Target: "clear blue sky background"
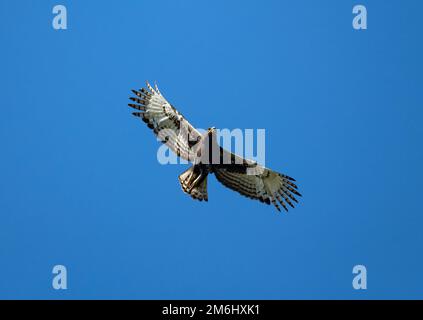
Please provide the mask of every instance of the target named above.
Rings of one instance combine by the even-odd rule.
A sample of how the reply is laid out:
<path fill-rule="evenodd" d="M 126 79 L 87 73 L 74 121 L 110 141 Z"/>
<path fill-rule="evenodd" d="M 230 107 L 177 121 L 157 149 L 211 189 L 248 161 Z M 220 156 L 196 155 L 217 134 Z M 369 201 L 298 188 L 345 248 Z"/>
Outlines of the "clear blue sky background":
<path fill-rule="evenodd" d="M 423 298 L 423 214 L 422 210 L 423 66 L 423 3 L 419 1 L 176 1 L 19 1 L 0 1 L 0 86 L 1 98 L 0 139 L 0 298 L 349 298 Z M 266 128 L 266 165 L 296 178 L 304 196 L 298 208 L 285 215 L 224 188 L 212 177 L 209 184 L 209 203 L 194 202 L 180 190 L 177 177 L 187 166 L 161 166 L 156 159 L 157 143 L 151 131 L 133 117 L 127 105 L 130 89 L 141 87 L 146 79 L 157 80 L 163 93 L 196 127 Z M 352 30 L 352 7 L 361 2 L 368 8 L 368 31 Z M 51 27 L 53 5 L 64 4 L 68 10 L 68 31 L 56 31 Z M 362 263 L 368 268 L 368 291 L 352 290 L 352 267 Z M 68 291 L 52 290 L 52 267 L 60 263 L 68 268 Z"/>

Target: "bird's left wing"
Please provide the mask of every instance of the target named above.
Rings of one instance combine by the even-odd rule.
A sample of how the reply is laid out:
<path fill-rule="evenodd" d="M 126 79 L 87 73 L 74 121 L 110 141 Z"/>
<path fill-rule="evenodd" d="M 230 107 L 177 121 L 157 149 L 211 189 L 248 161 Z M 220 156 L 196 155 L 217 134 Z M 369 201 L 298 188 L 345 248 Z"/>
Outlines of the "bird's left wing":
<path fill-rule="evenodd" d="M 149 128 L 153 130 L 157 137 L 179 156 L 188 161 L 193 161 L 194 157 L 194 152 L 193 148 L 201 138 L 200 132 L 193 127 L 163 96 L 156 85 L 154 89 L 147 81 L 147 88 L 142 88 L 139 90 L 131 90 L 137 97 L 129 97 L 134 103 L 127 104 L 138 111 L 133 113 L 134 116 L 139 117 L 146 123 Z"/>
<path fill-rule="evenodd" d="M 213 169 L 217 180 L 227 187 L 249 198 L 258 200 L 267 204 L 272 203 L 280 212 L 279 202 L 285 210 L 288 211 L 286 204 L 294 207 L 293 202 L 298 202 L 295 196 L 302 196 L 297 190 L 297 186 L 294 179 L 286 175 L 274 171 L 259 165 L 252 161 L 238 156 L 225 150 L 221 149 L 227 158 L 231 158 L 231 164 L 218 165 Z"/>

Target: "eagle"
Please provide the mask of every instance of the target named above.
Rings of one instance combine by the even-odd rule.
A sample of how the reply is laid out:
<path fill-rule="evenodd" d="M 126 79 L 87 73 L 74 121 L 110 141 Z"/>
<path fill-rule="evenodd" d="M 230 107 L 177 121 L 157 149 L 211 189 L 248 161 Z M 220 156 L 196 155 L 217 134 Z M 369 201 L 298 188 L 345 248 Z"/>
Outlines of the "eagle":
<path fill-rule="evenodd" d="M 179 181 L 183 191 L 195 199 L 201 201 L 208 201 L 207 180 L 209 174 L 214 174 L 219 182 L 242 195 L 269 205 L 273 204 L 276 209 L 281 212 L 280 205 L 288 212 L 288 206 L 294 208 L 294 203 L 298 203 L 296 196 L 301 197 L 294 179 L 287 175 L 276 172 L 261 165 L 254 161 L 239 156 L 220 147 L 217 140 L 216 128 L 212 127 L 202 134 L 182 116 L 180 112 L 164 98 L 156 84 L 152 87 L 147 80 L 146 87 L 138 90 L 131 90 L 135 96 L 130 97 L 131 102 L 127 105 L 137 111 L 131 113 L 147 124 L 148 128 L 152 129 L 159 141 L 163 143 L 178 156 L 192 163 L 191 167 L 179 175 Z"/>

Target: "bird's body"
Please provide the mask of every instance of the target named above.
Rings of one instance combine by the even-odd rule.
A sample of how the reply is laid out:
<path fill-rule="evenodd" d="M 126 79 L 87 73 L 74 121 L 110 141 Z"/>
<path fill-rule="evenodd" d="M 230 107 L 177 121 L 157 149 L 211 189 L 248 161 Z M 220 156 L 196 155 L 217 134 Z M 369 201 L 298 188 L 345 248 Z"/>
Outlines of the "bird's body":
<path fill-rule="evenodd" d="M 231 189 L 247 197 L 258 200 L 267 204 L 271 203 L 280 211 L 279 203 L 287 211 L 287 204 L 294 208 L 293 202 L 297 202 L 296 196 L 300 196 L 293 178 L 276 172 L 262 166 L 253 161 L 238 156 L 220 147 L 217 141 L 215 128 L 210 128 L 206 133 L 202 134 L 193 127 L 174 107 L 169 104 L 161 94 L 157 87 L 152 88 L 147 81 L 147 89 L 133 90 L 137 97 L 129 98 L 137 104 L 130 103 L 129 106 L 138 110 L 134 115 L 141 118 L 168 147 L 179 156 L 193 163 L 191 167 L 179 176 L 179 181 L 184 192 L 190 195 L 193 199 L 208 201 L 207 180 L 209 174 L 214 174 L 219 182 Z"/>

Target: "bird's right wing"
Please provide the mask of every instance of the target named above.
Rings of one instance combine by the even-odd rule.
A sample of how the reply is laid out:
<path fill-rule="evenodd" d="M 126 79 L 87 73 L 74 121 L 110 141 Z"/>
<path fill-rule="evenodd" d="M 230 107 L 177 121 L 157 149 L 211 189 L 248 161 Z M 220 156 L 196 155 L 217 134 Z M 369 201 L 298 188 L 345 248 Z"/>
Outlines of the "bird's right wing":
<path fill-rule="evenodd" d="M 195 158 L 195 154 L 193 148 L 201 138 L 200 132 L 193 127 L 163 96 L 156 85 L 154 89 L 147 81 L 147 88 L 142 88 L 139 90 L 131 90 L 137 97 L 129 97 L 134 103 L 127 104 L 138 111 L 133 113 L 134 116 L 140 117 L 162 142 L 166 144 L 169 148 L 179 156 L 186 160 L 191 161 Z"/>

